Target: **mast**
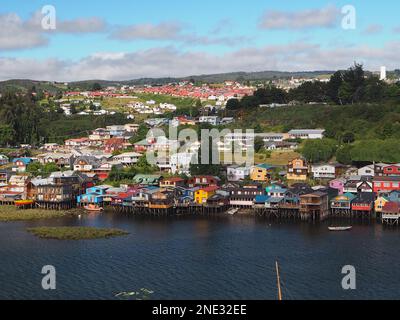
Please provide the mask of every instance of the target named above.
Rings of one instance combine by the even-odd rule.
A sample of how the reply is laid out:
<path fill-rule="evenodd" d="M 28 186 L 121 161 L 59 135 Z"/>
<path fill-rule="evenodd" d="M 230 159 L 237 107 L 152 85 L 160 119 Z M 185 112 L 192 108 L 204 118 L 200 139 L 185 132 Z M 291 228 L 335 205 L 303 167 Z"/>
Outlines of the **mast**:
<path fill-rule="evenodd" d="M 279 266 L 277 260 L 276 262 L 276 271 L 277 279 L 278 295 L 278 300 L 281 301 L 283 300 L 282 297 L 281 284 L 279 270 Z"/>

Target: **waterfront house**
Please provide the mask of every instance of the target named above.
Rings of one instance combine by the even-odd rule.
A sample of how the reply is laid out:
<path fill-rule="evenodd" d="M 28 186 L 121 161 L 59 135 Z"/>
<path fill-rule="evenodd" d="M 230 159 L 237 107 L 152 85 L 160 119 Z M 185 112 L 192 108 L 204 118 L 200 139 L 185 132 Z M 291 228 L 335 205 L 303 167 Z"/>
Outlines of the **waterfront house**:
<path fill-rule="evenodd" d="M 209 198 L 215 194 L 218 189 L 218 187 L 216 186 L 210 186 L 202 188 L 201 188 L 196 191 L 195 194 L 195 202 L 198 204 L 205 204 Z"/>
<path fill-rule="evenodd" d="M 382 209 L 386 204 L 387 203 L 391 201 L 386 197 L 382 196 L 379 196 L 375 201 L 374 205 L 375 211 L 375 212 L 380 213 L 382 213 Z"/>
<path fill-rule="evenodd" d="M 160 183 L 160 188 L 165 189 L 174 189 L 178 187 L 182 187 L 185 185 L 185 181 L 183 178 L 177 177 L 170 177 L 172 178 L 167 178 L 163 179 Z"/>
<path fill-rule="evenodd" d="M 177 187 L 176 187 L 174 191 L 175 193 L 175 197 L 178 204 L 182 204 L 187 205 L 194 203 L 195 199 L 195 192 L 199 189 L 198 187 L 194 188 L 181 187 L 179 186 Z"/>
<path fill-rule="evenodd" d="M 314 220 L 312 221 L 320 220 L 324 220 L 329 214 L 329 205 L 328 194 L 324 192 L 318 191 L 311 193 L 300 196 L 300 212 L 302 219 L 307 220 Z"/>
<path fill-rule="evenodd" d="M 234 207 L 246 208 L 247 207 L 252 207 L 257 196 L 265 195 L 265 192 L 261 184 L 251 184 L 250 185 L 238 186 L 230 185 L 232 186 L 227 186 L 223 189 L 230 193 L 230 205 Z"/>
<path fill-rule="evenodd" d="M 400 221 L 400 203 L 398 202 L 389 202 L 385 204 L 385 205 L 382 209 L 381 219 L 384 224 L 393 225 L 398 225 Z"/>
<path fill-rule="evenodd" d="M 294 207 L 299 207 L 300 203 L 300 196 L 314 192 L 314 191 L 310 186 L 310 185 L 303 183 L 296 183 L 298 184 L 294 184 L 287 190 L 286 191 L 284 195 L 283 205 L 287 208 Z"/>
<path fill-rule="evenodd" d="M 282 198 L 284 197 L 286 192 L 287 192 L 287 188 L 284 185 L 280 184 L 273 184 L 266 187 L 266 192 L 268 196 L 273 197 Z"/>
<path fill-rule="evenodd" d="M 10 159 L 6 156 L 2 154 L 0 154 L 0 165 L 3 165 L 8 164 L 9 160 Z"/>
<path fill-rule="evenodd" d="M 396 190 L 391 192 L 390 192 L 387 197 L 390 202 L 400 202 L 400 191 Z"/>
<path fill-rule="evenodd" d="M 303 129 L 301 130 L 292 130 L 288 132 L 290 139 L 306 139 L 304 140 L 311 139 L 323 139 L 325 131 L 326 130 L 320 129 Z"/>
<path fill-rule="evenodd" d="M 133 179 L 134 184 L 142 185 L 147 186 L 159 186 L 162 179 L 162 176 L 158 175 L 154 175 L 138 174 Z"/>
<path fill-rule="evenodd" d="M 375 194 L 370 192 L 365 192 L 367 193 L 358 193 L 357 195 L 352 202 L 352 212 L 356 214 L 368 214 L 368 215 L 372 213 L 374 209 Z"/>
<path fill-rule="evenodd" d="M 287 178 L 288 180 L 297 181 L 306 181 L 308 176 L 308 166 L 305 160 L 301 158 L 297 158 L 289 162 L 287 168 Z"/>
<path fill-rule="evenodd" d="M 34 179 L 31 181 L 32 185 L 32 199 L 39 203 L 62 203 L 75 201 L 75 196 L 72 184 L 67 182 L 62 179 L 56 180 L 52 178 L 45 179 Z"/>
<path fill-rule="evenodd" d="M 252 169 L 248 167 L 236 166 L 238 165 L 235 165 L 227 167 L 227 177 L 228 181 L 235 182 L 244 180 L 248 177 L 249 177 L 251 170 Z"/>
<path fill-rule="evenodd" d="M 346 179 L 342 178 L 338 178 L 338 179 L 331 180 L 329 183 L 330 188 L 338 190 L 338 194 L 340 195 L 344 193 L 344 186 L 346 182 Z"/>
<path fill-rule="evenodd" d="M 22 173 L 26 172 L 27 166 L 34 161 L 33 160 L 32 158 L 22 157 L 24 158 L 17 158 L 13 159 L 13 165 L 12 170 L 13 172 Z"/>
<path fill-rule="evenodd" d="M 259 182 L 267 182 L 269 181 L 274 168 L 275 167 L 265 164 L 262 164 L 254 166 L 251 170 L 250 177 L 250 178 L 252 181 Z"/>
<path fill-rule="evenodd" d="M 149 209 L 161 209 L 163 210 L 172 208 L 174 204 L 174 200 L 173 193 L 169 192 L 163 192 L 159 191 L 151 194 L 149 201 Z"/>
<path fill-rule="evenodd" d="M 91 204 L 95 204 L 102 205 L 103 203 L 103 199 L 107 196 L 106 191 L 111 187 L 109 186 L 96 186 L 87 189 L 85 194 L 79 195 L 77 199 L 78 204 L 82 205 Z"/>
<path fill-rule="evenodd" d="M 400 190 L 400 176 L 375 176 L 373 182 L 373 190 L 375 193 L 386 194 L 396 190 Z"/>
<path fill-rule="evenodd" d="M 189 179 L 187 183 L 188 186 L 192 188 L 198 186 L 198 187 L 209 186 L 217 186 L 219 185 L 221 181 L 220 178 L 213 176 L 201 175 L 197 175 L 199 176 L 194 176 L 190 178 Z"/>
<path fill-rule="evenodd" d="M 215 207 L 219 208 L 228 206 L 230 203 L 230 193 L 224 190 L 217 190 L 215 194 L 208 198 L 207 203 L 208 206 L 211 207 Z"/>
<path fill-rule="evenodd" d="M 347 193 L 339 195 L 337 197 L 333 198 L 330 202 L 331 209 L 333 214 L 342 214 L 342 213 L 346 214 L 350 214 L 351 212 L 352 207 L 351 206 L 352 202 L 356 197 L 357 196 L 352 193 Z"/>

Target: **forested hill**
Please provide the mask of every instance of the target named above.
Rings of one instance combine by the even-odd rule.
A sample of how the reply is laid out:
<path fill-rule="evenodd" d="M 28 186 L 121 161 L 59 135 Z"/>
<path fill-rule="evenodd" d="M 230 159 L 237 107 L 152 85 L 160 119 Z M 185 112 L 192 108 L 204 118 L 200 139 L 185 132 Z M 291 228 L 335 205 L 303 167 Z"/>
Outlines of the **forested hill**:
<path fill-rule="evenodd" d="M 63 82 L 42 81 L 38 81 L 26 79 L 18 79 L 14 80 L 0 81 L 0 92 L 13 91 L 30 91 L 34 86 L 37 91 L 43 90 L 55 93 L 60 90 L 72 89 L 91 90 L 96 82 L 103 87 L 121 85 L 143 85 L 148 84 L 153 85 L 171 83 L 185 81 L 191 81 L 207 83 L 218 83 L 226 81 L 243 81 L 270 80 L 276 78 L 285 78 L 298 77 L 313 78 L 318 76 L 329 75 L 335 73 L 332 71 L 294 72 L 262 71 L 263 72 L 238 72 L 204 75 L 195 75 L 191 76 L 174 78 L 175 77 L 155 78 L 144 78 L 129 80 L 116 80 L 112 81 L 108 80 L 98 80 L 76 81 L 68 83 L 68 88 Z"/>

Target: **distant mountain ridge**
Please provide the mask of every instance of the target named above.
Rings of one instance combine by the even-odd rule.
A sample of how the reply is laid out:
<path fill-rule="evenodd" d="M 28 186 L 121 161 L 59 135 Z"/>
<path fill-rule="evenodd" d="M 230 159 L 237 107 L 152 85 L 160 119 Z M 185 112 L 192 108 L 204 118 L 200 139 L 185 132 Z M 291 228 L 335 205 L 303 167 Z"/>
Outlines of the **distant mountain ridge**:
<path fill-rule="evenodd" d="M 93 84 L 98 83 L 102 86 L 129 85 L 163 85 L 163 84 L 193 80 L 197 82 L 214 83 L 220 83 L 226 81 L 255 81 L 270 80 L 278 78 L 283 78 L 300 77 L 311 78 L 319 76 L 330 75 L 334 73 L 334 71 L 315 71 L 293 72 L 267 71 L 263 71 L 259 72 L 237 72 L 214 74 L 195 75 L 184 77 L 172 77 L 150 78 L 141 78 L 130 80 L 89 80 L 68 82 L 68 88 L 78 88 L 82 90 L 86 90 L 92 88 Z M 33 86 L 37 90 L 45 90 L 53 93 L 61 90 L 66 90 L 67 86 L 62 82 L 42 81 L 26 79 L 14 79 L 12 80 L 0 81 L 0 93 L 10 89 L 13 90 L 31 90 Z"/>

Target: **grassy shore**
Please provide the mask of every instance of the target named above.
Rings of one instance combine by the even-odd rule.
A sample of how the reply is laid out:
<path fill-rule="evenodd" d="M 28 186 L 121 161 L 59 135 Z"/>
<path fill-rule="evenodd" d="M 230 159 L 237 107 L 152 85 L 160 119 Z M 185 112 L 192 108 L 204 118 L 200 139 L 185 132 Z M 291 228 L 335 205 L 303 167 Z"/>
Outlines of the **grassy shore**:
<path fill-rule="evenodd" d="M 42 239 L 68 240 L 85 240 L 107 238 L 126 235 L 130 233 L 117 229 L 107 229 L 88 227 L 39 227 L 37 228 L 33 228 L 27 229 L 27 231 Z"/>
<path fill-rule="evenodd" d="M 76 210 L 62 211 L 53 210 L 33 209 L 29 209 L 25 210 L 19 209 L 13 206 L 0 206 L 0 222 L 22 221 L 31 220 L 39 220 L 44 219 L 59 218 L 69 216 L 77 215 L 80 213 Z"/>

